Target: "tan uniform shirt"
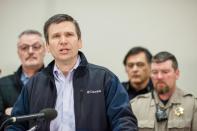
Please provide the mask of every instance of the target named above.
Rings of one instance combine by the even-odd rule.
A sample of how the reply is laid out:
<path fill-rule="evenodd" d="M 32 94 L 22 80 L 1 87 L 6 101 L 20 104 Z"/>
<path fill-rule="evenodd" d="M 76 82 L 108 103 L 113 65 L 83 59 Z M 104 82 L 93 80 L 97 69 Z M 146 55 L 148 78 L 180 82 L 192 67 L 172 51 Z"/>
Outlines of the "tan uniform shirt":
<path fill-rule="evenodd" d="M 154 91 L 154 95 L 155 99 L 152 99 L 152 97 L 151 93 L 146 94 L 137 96 L 136 98 L 130 101 L 133 111 L 136 116 L 138 120 L 139 131 L 197 131 L 197 99 L 192 95 L 185 92 L 178 88 L 176 88 L 176 90 L 168 102 L 164 107 L 164 105 L 158 98 L 155 92 Z M 168 118 L 169 119 L 162 122 L 157 122 L 155 115 L 156 109 L 156 104 L 157 104 L 161 107 L 165 108 Z"/>

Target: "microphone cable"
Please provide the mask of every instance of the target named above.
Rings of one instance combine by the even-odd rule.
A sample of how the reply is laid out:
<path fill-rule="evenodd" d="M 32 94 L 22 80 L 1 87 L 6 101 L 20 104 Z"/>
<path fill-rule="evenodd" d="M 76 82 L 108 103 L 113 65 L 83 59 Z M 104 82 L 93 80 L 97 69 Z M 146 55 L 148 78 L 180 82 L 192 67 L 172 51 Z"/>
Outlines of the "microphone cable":
<path fill-rule="evenodd" d="M 3 131 L 4 126 L 9 123 L 10 119 L 6 119 L 1 125 L 0 127 L 0 131 Z"/>

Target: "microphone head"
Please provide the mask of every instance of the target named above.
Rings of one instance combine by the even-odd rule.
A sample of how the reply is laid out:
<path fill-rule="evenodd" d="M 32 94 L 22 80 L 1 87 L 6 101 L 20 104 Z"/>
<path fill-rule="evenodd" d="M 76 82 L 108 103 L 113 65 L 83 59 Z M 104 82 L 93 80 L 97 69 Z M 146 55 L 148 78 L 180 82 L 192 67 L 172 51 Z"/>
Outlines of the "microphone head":
<path fill-rule="evenodd" d="M 50 108 L 46 108 L 42 110 L 41 109 L 40 113 L 44 113 L 44 118 L 48 120 L 52 120 L 57 117 L 57 111 L 54 109 Z"/>

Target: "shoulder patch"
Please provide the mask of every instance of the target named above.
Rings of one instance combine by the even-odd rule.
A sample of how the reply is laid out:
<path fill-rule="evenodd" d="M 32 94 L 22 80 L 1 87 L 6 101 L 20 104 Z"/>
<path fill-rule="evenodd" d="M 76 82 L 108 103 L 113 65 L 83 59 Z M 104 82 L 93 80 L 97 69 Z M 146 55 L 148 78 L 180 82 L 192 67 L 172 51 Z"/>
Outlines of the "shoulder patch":
<path fill-rule="evenodd" d="M 183 97 L 192 96 L 194 96 L 190 93 L 185 93 L 183 96 Z"/>
<path fill-rule="evenodd" d="M 180 90 L 181 93 L 182 91 L 181 95 L 182 93 L 183 97 L 194 97 L 194 95 L 193 94 L 188 92 L 184 90 Z"/>
<path fill-rule="evenodd" d="M 195 96 L 191 93 L 185 92 L 183 93 L 183 97 L 193 97 Z"/>

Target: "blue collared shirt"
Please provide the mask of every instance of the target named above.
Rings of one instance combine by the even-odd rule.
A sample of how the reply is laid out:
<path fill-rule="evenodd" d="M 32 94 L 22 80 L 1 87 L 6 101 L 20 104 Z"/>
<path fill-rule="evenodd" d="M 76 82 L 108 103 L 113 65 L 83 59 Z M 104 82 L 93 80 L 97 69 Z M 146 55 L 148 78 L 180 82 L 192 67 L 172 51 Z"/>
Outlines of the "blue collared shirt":
<path fill-rule="evenodd" d="M 24 87 L 25 84 L 26 86 L 26 84 L 29 80 L 30 79 L 27 75 L 27 74 L 23 72 L 21 75 L 20 79 L 22 82 Z"/>
<path fill-rule="evenodd" d="M 73 68 L 70 70 L 66 76 L 60 71 L 56 65 L 54 67 L 53 73 L 57 90 L 57 96 L 55 108 L 57 110 L 58 114 L 58 115 L 55 119 L 51 121 L 50 128 L 51 131 L 75 131 L 75 121 L 74 104 L 73 85 L 73 75 L 76 68 L 78 67 L 81 60 L 80 61 L 80 56 L 78 56 L 77 61 Z"/>

